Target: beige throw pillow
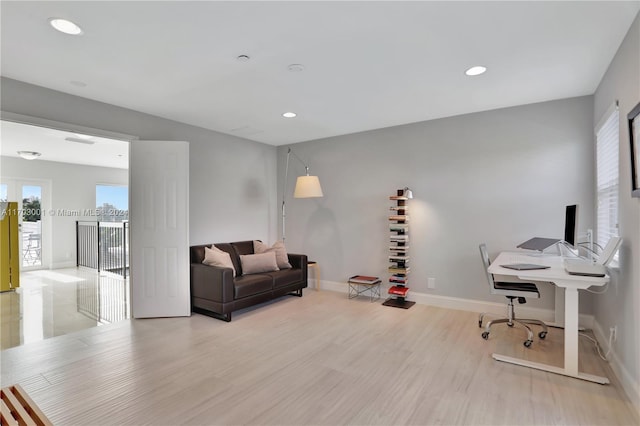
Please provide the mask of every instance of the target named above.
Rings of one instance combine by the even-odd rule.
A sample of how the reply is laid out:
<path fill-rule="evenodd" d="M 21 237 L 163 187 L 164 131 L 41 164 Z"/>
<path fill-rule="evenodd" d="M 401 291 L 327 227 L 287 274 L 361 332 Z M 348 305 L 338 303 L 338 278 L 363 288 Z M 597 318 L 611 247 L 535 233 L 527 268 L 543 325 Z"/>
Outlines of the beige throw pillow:
<path fill-rule="evenodd" d="M 293 267 L 288 260 L 288 255 L 284 243 L 280 241 L 275 242 L 273 246 L 270 248 L 265 244 L 259 241 L 254 240 L 254 251 L 256 254 L 268 252 L 273 251 L 276 255 L 276 261 L 279 269 L 289 269 Z"/>
<path fill-rule="evenodd" d="M 240 260 L 241 262 L 243 275 L 265 272 L 270 272 L 279 270 L 276 260 L 275 252 L 270 251 L 260 254 L 244 255 L 240 255 Z"/>
<path fill-rule="evenodd" d="M 231 268 L 235 277 L 236 273 L 235 269 L 229 253 L 221 250 L 214 246 L 211 248 L 205 247 L 205 257 L 202 263 L 209 266 L 213 266 L 227 268 Z"/>

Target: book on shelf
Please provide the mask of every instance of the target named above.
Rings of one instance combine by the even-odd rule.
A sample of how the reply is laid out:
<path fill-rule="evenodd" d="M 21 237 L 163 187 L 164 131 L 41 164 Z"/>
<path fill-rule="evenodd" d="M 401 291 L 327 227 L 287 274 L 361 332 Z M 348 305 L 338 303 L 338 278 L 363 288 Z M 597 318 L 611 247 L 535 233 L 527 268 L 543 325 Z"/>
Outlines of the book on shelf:
<path fill-rule="evenodd" d="M 407 206 L 392 206 L 391 205 L 390 210 L 397 211 L 408 211 L 409 207 Z"/>
<path fill-rule="evenodd" d="M 409 289 L 408 287 L 400 286 L 393 286 L 389 288 L 388 293 L 390 294 L 404 297 L 408 293 Z"/>
<path fill-rule="evenodd" d="M 408 229 L 409 227 L 410 226 L 406 223 L 400 222 L 396 223 L 390 223 L 389 226 L 392 227 L 400 227 L 404 229 Z"/>
<path fill-rule="evenodd" d="M 402 201 L 410 199 L 408 197 L 404 196 L 403 196 L 394 195 L 389 197 L 390 200 L 398 200 Z"/>
<path fill-rule="evenodd" d="M 409 220 L 409 216 L 407 215 L 390 215 L 389 218 L 389 220 L 398 221 L 408 222 Z"/>
<path fill-rule="evenodd" d="M 399 236 L 400 237 L 405 237 L 409 236 L 409 231 L 404 231 L 396 230 L 394 231 L 390 229 L 389 231 L 394 232 L 396 232 L 396 234 L 391 234 L 389 237 L 389 242 L 392 243 L 406 243 L 408 239 L 409 238 L 402 238 L 398 239 L 397 237 L 394 241 L 393 237 Z"/>
<path fill-rule="evenodd" d="M 404 234 L 400 235 L 391 235 L 390 237 L 390 241 L 393 242 L 404 242 L 408 241 L 409 238 L 408 235 Z"/>
<path fill-rule="evenodd" d="M 381 281 L 378 277 L 362 275 L 356 275 L 351 277 L 350 277 L 348 281 L 353 283 L 370 284 L 374 284 Z"/>
<path fill-rule="evenodd" d="M 403 276 L 393 275 L 389 277 L 389 282 L 406 285 L 408 282 L 408 278 L 407 276 Z"/>
<path fill-rule="evenodd" d="M 390 251 L 397 252 L 404 252 L 408 251 L 409 247 L 410 246 L 390 246 L 389 249 Z"/>
<path fill-rule="evenodd" d="M 395 262 L 408 262 L 409 260 L 409 256 L 403 255 L 389 255 L 389 260 Z"/>
<path fill-rule="evenodd" d="M 389 266 L 393 268 L 405 269 L 405 270 L 409 268 L 408 261 L 391 261 L 389 262 L 394 262 L 396 263 Z"/>
<path fill-rule="evenodd" d="M 409 273 L 410 269 L 408 266 L 404 267 L 389 266 L 387 271 L 393 274 L 405 274 Z"/>

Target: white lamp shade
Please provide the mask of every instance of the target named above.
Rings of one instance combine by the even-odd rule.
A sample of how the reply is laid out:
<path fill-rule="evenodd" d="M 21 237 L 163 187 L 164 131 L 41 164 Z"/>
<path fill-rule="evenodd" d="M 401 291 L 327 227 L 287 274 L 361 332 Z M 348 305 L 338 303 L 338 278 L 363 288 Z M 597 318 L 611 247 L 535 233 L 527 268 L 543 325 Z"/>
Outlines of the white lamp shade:
<path fill-rule="evenodd" d="M 304 198 L 323 197 L 323 192 L 319 180 L 317 176 L 299 176 L 297 179 L 295 188 L 294 193 L 294 198 Z"/>
<path fill-rule="evenodd" d="M 403 192 L 404 192 L 404 196 L 408 198 L 409 199 L 413 199 L 413 197 L 412 190 L 407 187 L 406 186 Z"/>

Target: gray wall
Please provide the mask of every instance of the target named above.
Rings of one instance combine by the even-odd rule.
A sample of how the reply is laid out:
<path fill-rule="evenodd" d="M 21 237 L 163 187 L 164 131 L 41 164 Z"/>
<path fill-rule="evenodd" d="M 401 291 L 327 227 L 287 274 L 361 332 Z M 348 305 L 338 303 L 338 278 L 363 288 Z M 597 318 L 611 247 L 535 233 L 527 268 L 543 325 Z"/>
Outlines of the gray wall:
<path fill-rule="evenodd" d="M 2 178 L 12 178 L 45 179 L 51 182 L 51 206 L 43 206 L 43 210 L 62 210 L 82 211 L 96 208 L 96 184 L 128 185 L 128 170 L 112 168 L 87 166 L 39 160 L 29 161 L 20 158 L 1 156 L 0 161 L 0 169 Z M 43 244 L 46 250 L 51 250 L 51 262 L 54 268 L 76 266 L 76 251 L 75 224 L 76 220 L 95 220 L 95 217 L 79 217 L 49 214 L 49 230 L 44 229 Z"/>
<path fill-rule="evenodd" d="M 563 237 L 564 209 L 567 204 L 579 203 L 579 231 L 593 227 L 593 98 L 588 96 L 453 117 L 292 145 L 294 152 L 309 164 L 312 174 L 320 177 L 326 197 L 318 199 L 293 199 L 289 190 L 287 205 L 287 247 L 306 253 L 321 264 L 323 280 L 342 282 L 355 273 L 387 277 L 389 195 L 407 185 L 413 190 L 414 198 L 410 203 L 410 240 L 411 264 L 410 286 L 412 291 L 469 299 L 503 302 L 503 298 L 490 296 L 481 264 L 478 248 L 479 242 L 487 242 L 491 256 L 502 250 L 514 249 L 518 243 L 535 236 Z M 552 309 L 554 300 L 553 287 L 542 285 L 543 297 L 529 305 Z M 293 189 L 295 176 L 304 173 L 303 165 L 292 159 L 288 186 Z M 283 170 L 287 147 L 279 147 L 279 169 Z M 435 277 L 436 288 L 432 290 L 427 288 L 427 277 Z M 590 312 L 588 297 L 580 310 Z"/>
<path fill-rule="evenodd" d="M 620 251 L 620 271 L 611 275 L 613 279 L 610 290 L 595 299 L 595 308 L 596 320 L 604 332 L 608 337 L 609 327 L 618 326 L 618 338 L 614 345 L 615 353 L 624 369 L 621 373 L 635 381 L 636 403 L 640 403 L 640 394 L 638 388 L 640 384 L 640 198 L 631 198 L 630 148 L 627 115 L 634 106 L 640 102 L 640 15 L 638 15 L 603 78 L 595 94 L 594 121 L 598 122 L 615 99 L 619 100 L 620 124 L 620 196 L 619 229 L 624 241 Z"/>
<path fill-rule="evenodd" d="M 190 243 L 194 244 L 256 238 L 272 242 L 276 239 L 277 207 L 275 202 L 276 148 L 271 146 L 168 120 L 107 104 L 94 101 L 35 86 L 2 77 L 1 84 L 1 107 L 3 111 L 131 135 L 145 140 L 181 140 L 190 142 Z"/>

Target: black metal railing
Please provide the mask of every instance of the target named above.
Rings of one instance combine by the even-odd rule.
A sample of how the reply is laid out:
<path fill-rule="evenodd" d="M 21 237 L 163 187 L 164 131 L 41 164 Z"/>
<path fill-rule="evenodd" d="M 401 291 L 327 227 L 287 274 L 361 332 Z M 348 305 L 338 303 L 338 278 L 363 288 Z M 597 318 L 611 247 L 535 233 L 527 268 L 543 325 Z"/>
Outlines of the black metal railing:
<path fill-rule="evenodd" d="M 125 279 L 128 275 L 129 263 L 129 226 L 128 222 L 110 222 L 76 221 L 76 242 L 77 266 L 82 266 L 87 267 L 101 271 L 108 271 L 123 276 Z"/>

